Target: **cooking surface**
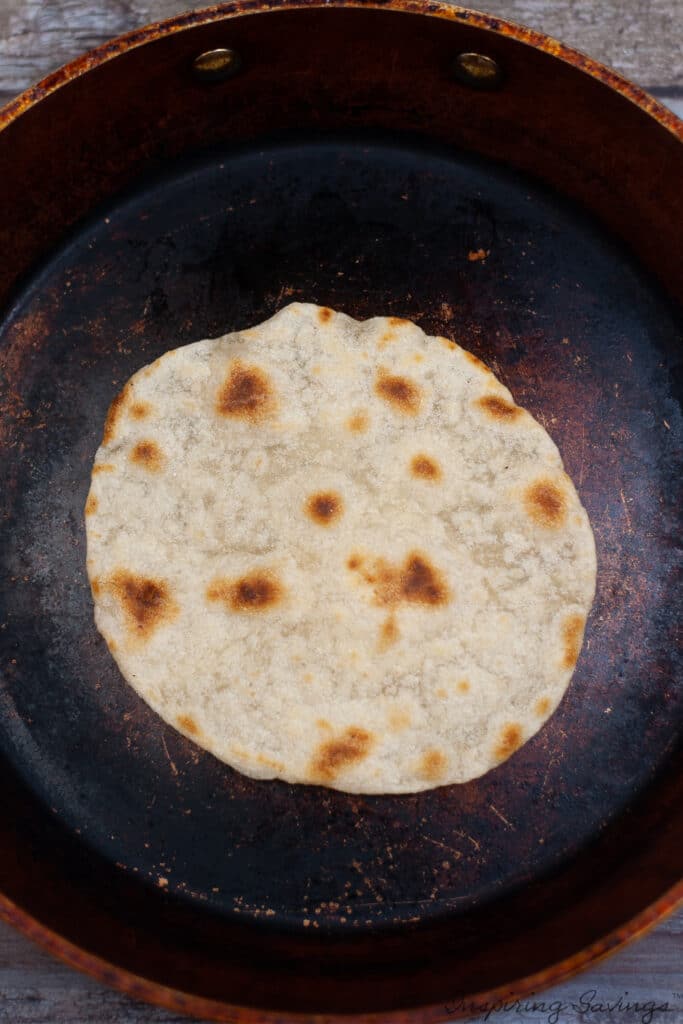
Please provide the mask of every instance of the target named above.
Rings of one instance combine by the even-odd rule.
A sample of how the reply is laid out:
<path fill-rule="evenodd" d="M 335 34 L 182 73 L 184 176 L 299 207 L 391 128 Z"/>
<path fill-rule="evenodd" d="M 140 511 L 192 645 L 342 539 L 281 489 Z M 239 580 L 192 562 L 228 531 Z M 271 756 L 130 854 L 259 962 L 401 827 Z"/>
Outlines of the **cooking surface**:
<path fill-rule="evenodd" d="M 2 344 L 10 346 L 13 393 L 2 424 L 9 442 L 2 455 L 13 533 L 5 559 L 11 580 L 0 611 L 9 671 L 3 693 L 2 745 L 36 791 L 82 838 L 128 871 L 226 914 L 247 916 L 270 928 L 362 929 L 457 913 L 541 874 L 591 840 L 664 766 L 677 729 L 674 570 L 680 492 L 673 457 L 682 432 L 671 369 L 679 336 L 673 313 L 650 280 L 576 210 L 528 182 L 476 161 L 396 143 L 348 140 L 281 143 L 258 151 L 224 152 L 179 169 L 116 204 L 86 227 L 30 281 L 2 326 Z M 124 683 L 95 629 L 86 577 L 82 511 L 107 405 L 131 373 L 171 347 L 259 322 L 290 300 L 327 304 L 355 316 L 398 315 L 414 319 L 428 332 L 451 335 L 486 361 L 555 438 L 592 521 L 598 552 L 598 590 L 575 679 L 557 714 L 512 760 L 478 781 L 407 797 L 357 797 L 310 787 L 246 780 L 163 724 Z"/>

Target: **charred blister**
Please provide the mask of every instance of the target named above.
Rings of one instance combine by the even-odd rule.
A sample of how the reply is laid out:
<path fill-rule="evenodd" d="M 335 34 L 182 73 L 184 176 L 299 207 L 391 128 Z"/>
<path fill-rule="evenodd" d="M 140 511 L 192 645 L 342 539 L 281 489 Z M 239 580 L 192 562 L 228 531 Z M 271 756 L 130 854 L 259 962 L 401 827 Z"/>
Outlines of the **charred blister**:
<path fill-rule="evenodd" d="M 493 752 L 496 760 L 501 761 L 505 760 L 523 745 L 523 734 L 520 725 L 516 723 L 507 723 L 502 729 Z"/>
<path fill-rule="evenodd" d="M 145 577 L 123 569 L 112 574 L 109 583 L 109 589 L 118 602 L 123 612 L 129 634 L 136 638 L 146 640 L 161 626 L 171 622 L 178 616 L 179 608 L 173 596 L 170 585 L 165 579 Z"/>
<path fill-rule="evenodd" d="M 408 556 L 401 571 L 400 577 L 401 595 L 406 602 L 423 604 L 433 606 L 447 604 L 450 598 L 449 589 L 442 574 L 420 553 L 414 552 Z"/>
<path fill-rule="evenodd" d="M 110 405 L 106 416 L 103 437 L 103 444 L 108 445 L 115 440 L 120 420 L 123 415 L 126 403 L 130 390 L 130 383 L 127 383 L 121 391 L 115 396 Z"/>
<path fill-rule="evenodd" d="M 192 716 L 188 714 L 180 714 L 176 720 L 178 727 L 184 732 L 194 737 L 198 736 L 200 732 L 200 729 Z"/>
<path fill-rule="evenodd" d="M 565 669 L 574 668 L 578 660 L 582 644 L 583 635 L 585 626 L 585 618 L 580 614 L 571 614 L 565 618 L 562 624 L 561 635 L 562 633 L 562 664 Z"/>
<path fill-rule="evenodd" d="M 447 605 L 453 596 L 443 574 L 433 566 L 425 554 L 414 551 L 407 556 L 402 564 L 395 565 L 380 557 L 368 557 L 359 553 L 351 553 L 345 563 L 351 572 L 358 573 L 362 581 L 373 589 L 374 595 L 374 605 L 391 610 L 389 616 L 381 626 L 378 647 L 382 652 L 398 640 L 400 634 L 393 612 L 402 604 L 418 604 L 428 608 Z"/>
<path fill-rule="evenodd" d="M 340 736 L 323 742 L 318 745 L 313 755 L 310 766 L 310 775 L 313 781 L 326 782 L 333 782 L 339 774 L 349 767 L 365 759 L 368 755 L 374 743 L 374 737 L 369 731 L 359 726 L 349 726 Z"/>
<path fill-rule="evenodd" d="M 422 604 L 428 606 L 446 605 L 451 600 L 451 592 L 443 574 L 435 567 L 424 554 L 414 551 L 407 556 L 402 565 L 393 565 L 381 557 L 369 557 L 353 552 L 347 560 L 347 567 L 352 571 L 358 571 L 363 581 L 373 587 L 376 604 L 382 607 L 394 607 L 403 603 Z"/>
<path fill-rule="evenodd" d="M 537 524 L 548 529 L 557 529 L 563 525 L 566 519 L 567 511 L 567 499 L 564 491 L 552 480 L 547 477 L 534 482 L 527 487 L 524 493 L 524 503 L 528 516 Z"/>
<path fill-rule="evenodd" d="M 439 481 L 442 477 L 442 472 L 441 467 L 435 459 L 423 453 L 418 453 L 412 459 L 410 463 L 410 469 L 411 475 L 417 479 L 433 482 Z"/>
<path fill-rule="evenodd" d="M 534 709 L 536 714 L 540 717 L 546 716 L 551 706 L 551 701 L 547 697 L 543 697 L 538 699 L 535 705 Z"/>
<path fill-rule="evenodd" d="M 210 603 L 220 602 L 231 612 L 255 613 L 271 610 L 282 602 L 284 595 L 284 587 L 275 573 L 271 571 L 257 570 L 234 580 L 226 579 L 216 579 L 207 587 L 206 596 Z"/>
<path fill-rule="evenodd" d="M 162 450 L 154 440 L 146 439 L 140 441 L 135 444 L 130 453 L 129 457 L 132 462 L 138 466 L 150 472 L 157 473 L 163 469 L 165 459 Z"/>
<path fill-rule="evenodd" d="M 490 377 L 493 377 L 494 375 L 488 366 L 476 355 L 468 350 L 463 349 L 463 356 L 472 366 L 477 368 L 480 371 Z"/>
<path fill-rule="evenodd" d="M 523 411 L 520 407 L 498 395 L 486 395 L 476 400 L 475 405 L 486 414 L 488 418 L 500 422 L 512 422 L 519 419 L 523 415 Z"/>
<path fill-rule="evenodd" d="M 448 760 L 444 753 L 436 749 L 430 749 L 425 751 L 420 760 L 418 767 L 418 775 L 423 779 L 430 782 L 437 782 L 445 776 L 448 766 Z"/>
<path fill-rule="evenodd" d="M 422 389 L 410 377 L 389 374 L 386 370 L 380 369 L 375 380 L 374 390 L 377 395 L 391 406 L 396 412 L 410 416 L 416 416 L 420 410 L 422 399 Z"/>
<path fill-rule="evenodd" d="M 305 514 L 315 523 L 322 526 L 329 526 L 338 521 L 342 516 L 344 509 L 342 498 L 336 491 L 322 491 L 309 496 L 304 505 Z"/>
<path fill-rule="evenodd" d="M 220 416 L 244 420 L 253 424 L 259 424 L 272 415 L 276 406 L 274 389 L 270 379 L 263 369 L 255 365 L 245 365 L 239 360 L 233 360 L 227 378 L 218 393 L 216 401 L 216 411 Z"/>
<path fill-rule="evenodd" d="M 141 400 L 133 401 L 128 409 L 131 418 L 140 421 L 149 417 L 152 412 L 152 407 L 148 402 Z"/>

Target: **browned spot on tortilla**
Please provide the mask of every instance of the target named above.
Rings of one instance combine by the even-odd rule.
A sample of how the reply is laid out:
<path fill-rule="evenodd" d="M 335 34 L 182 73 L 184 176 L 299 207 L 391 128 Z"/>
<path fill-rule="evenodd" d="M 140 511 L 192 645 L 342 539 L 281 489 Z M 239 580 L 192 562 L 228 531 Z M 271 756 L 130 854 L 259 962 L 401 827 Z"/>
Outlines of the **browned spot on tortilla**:
<path fill-rule="evenodd" d="M 272 608 L 281 602 L 285 590 L 274 572 L 259 569 L 236 580 L 220 579 L 214 580 L 207 589 L 206 596 L 210 602 L 222 601 L 232 612 L 261 612 Z"/>
<path fill-rule="evenodd" d="M 491 374 L 491 371 L 488 366 L 473 353 L 467 350 L 463 350 L 464 357 L 474 366 L 487 374 Z"/>
<path fill-rule="evenodd" d="M 144 419 L 150 415 L 152 406 L 149 403 L 142 400 L 138 400 L 131 404 L 129 412 L 132 418 L 139 420 Z"/>
<path fill-rule="evenodd" d="M 424 355 L 418 352 L 413 354 L 413 361 L 417 363 L 421 363 L 424 359 Z"/>
<path fill-rule="evenodd" d="M 407 728 L 411 723 L 411 718 L 409 713 L 406 709 L 396 708 L 389 711 L 389 726 L 392 732 L 400 732 Z"/>
<path fill-rule="evenodd" d="M 392 316 L 388 318 L 388 321 L 391 326 L 398 327 L 413 326 L 412 322 L 406 319 L 398 317 Z"/>
<path fill-rule="evenodd" d="M 577 661 L 580 653 L 585 620 L 580 614 L 572 614 L 565 619 L 562 625 L 563 657 L 562 664 L 564 668 L 573 668 Z"/>
<path fill-rule="evenodd" d="M 230 753 L 244 761 L 255 762 L 277 771 L 285 771 L 285 765 L 280 761 L 276 761 L 264 754 L 254 754 L 236 743 L 232 743 L 230 747 Z"/>
<path fill-rule="evenodd" d="M 109 584 L 109 588 L 121 605 L 129 631 L 135 636 L 141 639 L 148 639 L 159 626 L 174 621 L 180 609 L 172 596 L 170 585 L 164 580 L 159 578 L 147 578 L 122 569 L 112 574 Z"/>
<path fill-rule="evenodd" d="M 536 702 L 535 709 L 537 715 L 542 716 L 546 715 L 550 707 L 550 700 L 546 697 L 542 697 Z"/>
<path fill-rule="evenodd" d="M 349 726 L 339 737 L 321 743 L 314 754 L 310 767 L 310 772 L 313 779 L 320 781 L 333 781 L 340 772 L 366 758 L 374 741 L 372 734 L 360 726 Z"/>
<path fill-rule="evenodd" d="M 92 474 L 94 475 L 105 472 L 113 472 L 115 468 L 113 464 L 107 463 L 99 463 L 93 466 Z"/>
<path fill-rule="evenodd" d="M 232 744 L 230 748 L 230 752 L 235 756 L 246 761 L 251 761 L 254 759 L 252 753 L 248 750 L 236 744 Z"/>
<path fill-rule="evenodd" d="M 435 692 L 437 697 L 441 699 L 445 699 L 447 696 L 447 691 L 442 687 L 438 687 Z"/>
<path fill-rule="evenodd" d="M 97 578 L 93 578 L 91 581 L 91 589 L 94 596 L 97 597 L 101 592 L 101 584 Z"/>
<path fill-rule="evenodd" d="M 121 391 L 115 396 L 110 405 L 107 414 L 104 427 L 103 440 L 103 444 L 109 444 L 115 437 L 116 429 L 124 409 L 125 404 L 130 385 L 127 383 Z"/>
<path fill-rule="evenodd" d="M 380 650 L 384 650 L 396 642 L 399 637 L 399 630 L 393 615 L 389 615 L 382 625 L 380 632 L 380 642 L 379 644 Z"/>
<path fill-rule="evenodd" d="M 476 404 L 492 419 L 502 421 L 511 421 L 516 419 L 522 414 L 523 410 L 514 404 L 509 402 L 503 397 L 496 395 L 487 395 L 476 400 Z"/>
<path fill-rule="evenodd" d="M 431 605 L 441 605 L 447 603 L 449 598 L 448 588 L 442 576 L 429 562 L 426 557 L 414 551 L 407 558 L 401 574 L 401 586 L 404 599 L 409 602 Z"/>
<path fill-rule="evenodd" d="M 305 511 L 311 520 L 319 525 L 328 526 L 338 520 L 343 513 L 343 502 L 340 495 L 332 491 L 325 491 L 310 495 L 305 504 Z"/>
<path fill-rule="evenodd" d="M 366 559 L 357 554 L 351 555 L 346 564 L 349 568 L 360 572 L 362 579 L 374 589 L 375 605 L 392 608 L 404 602 L 429 606 L 447 605 L 451 598 L 450 590 L 442 573 L 431 564 L 426 555 L 413 550 L 400 566 L 393 565 L 380 557 Z"/>
<path fill-rule="evenodd" d="M 470 250 L 467 257 L 469 262 L 475 262 L 485 260 L 490 254 L 490 250 L 486 250 L 482 248 L 475 250 Z"/>
<path fill-rule="evenodd" d="M 330 723 L 325 719 L 320 718 L 316 720 L 316 725 L 320 728 L 326 731 L 331 731 L 332 727 Z"/>
<path fill-rule="evenodd" d="M 528 486 L 524 494 L 524 501 L 527 513 L 537 524 L 547 528 L 557 528 L 561 526 L 566 518 L 567 506 L 565 495 L 561 489 L 550 479 L 540 479 Z"/>
<path fill-rule="evenodd" d="M 515 723 L 508 723 L 503 727 L 497 744 L 494 750 L 494 755 L 498 761 L 504 760 L 513 754 L 522 744 L 523 740 L 522 731 L 519 725 Z"/>
<path fill-rule="evenodd" d="M 98 506 L 98 502 L 97 498 L 94 494 L 90 494 L 87 499 L 85 506 L 85 514 L 86 516 L 94 514 L 97 510 Z"/>
<path fill-rule="evenodd" d="M 283 771 L 285 766 L 280 762 L 260 753 L 256 755 L 256 761 L 261 764 L 274 770 L 279 772 Z"/>
<path fill-rule="evenodd" d="M 445 347 L 450 350 L 454 350 L 458 347 L 456 343 L 452 340 L 442 336 L 441 335 L 438 339 L 441 343 Z"/>
<path fill-rule="evenodd" d="M 321 307 L 318 311 L 318 318 L 321 323 L 327 323 L 331 319 L 333 315 L 333 311 L 329 308 L 325 307 Z"/>
<path fill-rule="evenodd" d="M 162 468 L 165 460 L 162 451 L 156 442 L 152 440 L 147 439 L 137 442 L 131 451 L 129 457 L 131 461 L 147 470 L 151 472 L 159 472 Z"/>
<path fill-rule="evenodd" d="M 434 482 L 441 479 L 442 473 L 440 466 L 436 460 L 427 455 L 421 453 L 415 455 L 411 461 L 410 468 L 412 475 L 418 478 Z"/>
<path fill-rule="evenodd" d="M 195 736 L 200 732 L 198 725 L 190 715 L 183 714 L 177 717 L 177 723 L 179 728 Z"/>
<path fill-rule="evenodd" d="M 387 402 L 397 411 L 405 415 L 415 416 L 419 411 L 421 403 L 421 388 L 408 377 L 390 375 L 384 369 L 379 370 L 375 383 L 375 391 L 377 395 Z"/>
<path fill-rule="evenodd" d="M 460 693 L 464 693 L 469 692 L 470 688 L 470 683 L 466 680 L 462 680 L 457 683 L 457 688 Z"/>
<path fill-rule="evenodd" d="M 382 334 L 377 343 L 378 348 L 382 349 L 392 342 L 396 341 L 396 334 L 391 330 L 385 330 Z"/>
<path fill-rule="evenodd" d="M 274 411 L 275 405 L 274 391 L 268 375 L 258 366 L 244 364 L 237 359 L 232 362 L 228 376 L 218 393 L 216 403 L 216 411 L 221 416 L 243 419 L 255 424 L 263 421 Z"/>
<path fill-rule="evenodd" d="M 438 781 L 445 773 L 448 764 L 446 756 L 440 751 L 435 749 L 431 749 L 424 752 L 421 758 L 418 770 L 419 777 L 429 781 Z"/>
<path fill-rule="evenodd" d="M 369 418 L 366 412 L 362 410 L 360 410 L 350 416 L 346 423 L 348 430 L 355 433 L 361 433 L 367 431 L 369 424 Z"/>

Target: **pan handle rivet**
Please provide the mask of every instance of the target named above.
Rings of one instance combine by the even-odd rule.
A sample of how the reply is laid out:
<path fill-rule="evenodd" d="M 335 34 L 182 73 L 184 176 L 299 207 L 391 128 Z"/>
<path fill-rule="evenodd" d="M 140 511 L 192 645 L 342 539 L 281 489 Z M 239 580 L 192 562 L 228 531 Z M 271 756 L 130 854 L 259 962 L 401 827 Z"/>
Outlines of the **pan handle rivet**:
<path fill-rule="evenodd" d="M 477 89 L 494 89 L 500 86 L 502 79 L 502 71 L 497 61 L 487 55 L 471 52 L 464 52 L 457 55 L 452 66 L 453 73 L 458 80 L 464 84 Z"/>
<path fill-rule="evenodd" d="M 198 55 L 193 62 L 193 71 L 196 78 L 204 82 L 220 82 L 234 75 L 242 68 L 242 59 L 236 51 L 228 48 L 219 48 L 207 51 Z"/>

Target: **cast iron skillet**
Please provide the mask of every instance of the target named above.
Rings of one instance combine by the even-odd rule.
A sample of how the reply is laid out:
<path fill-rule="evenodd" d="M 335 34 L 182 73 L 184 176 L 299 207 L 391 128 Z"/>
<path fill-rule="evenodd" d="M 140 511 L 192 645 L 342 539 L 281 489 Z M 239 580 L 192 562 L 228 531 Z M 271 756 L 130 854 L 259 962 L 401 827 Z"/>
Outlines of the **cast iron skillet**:
<path fill-rule="evenodd" d="M 680 538 L 681 348 L 675 294 L 681 288 L 683 147 L 677 119 L 623 79 L 547 38 L 463 9 L 393 0 L 377 4 L 242 3 L 189 14 L 110 43 L 52 76 L 0 112 L 1 360 L 5 377 L 0 425 L 3 502 L 2 673 L 0 731 L 4 808 L 0 823 L 0 907 L 5 917 L 66 960 L 141 998 L 214 1019 L 281 1020 L 316 1013 L 427 1021 L 468 1012 L 474 1000 L 524 994 L 559 980 L 647 928 L 681 897 L 680 648 L 677 644 L 677 542 Z M 83 503 L 107 405 L 131 373 L 170 347 L 259 322 L 293 298 L 325 304 L 359 317 L 389 313 L 416 319 L 427 332 L 452 335 L 485 360 L 556 439 L 595 527 L 599 566 L 597 595 L 575 680 L 556 715 L 515 757 L 481 779 L 413 796 L 365 797 L 243 778 L 162 724 L 122 681 L 94 625 L 84 565 Z M 495 60 L 501 73 L 477 90 L 453 69 L 457 54 L 473 52 Z M 218 46 L 233 49 L 232 77 L 207 82 L 192 71 L 195 57 Z"/>

